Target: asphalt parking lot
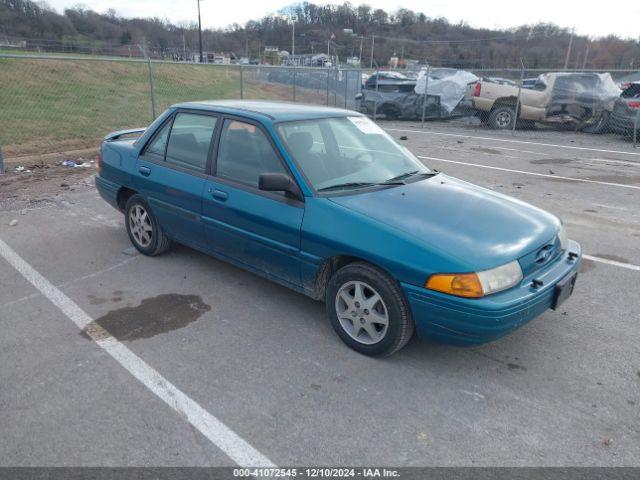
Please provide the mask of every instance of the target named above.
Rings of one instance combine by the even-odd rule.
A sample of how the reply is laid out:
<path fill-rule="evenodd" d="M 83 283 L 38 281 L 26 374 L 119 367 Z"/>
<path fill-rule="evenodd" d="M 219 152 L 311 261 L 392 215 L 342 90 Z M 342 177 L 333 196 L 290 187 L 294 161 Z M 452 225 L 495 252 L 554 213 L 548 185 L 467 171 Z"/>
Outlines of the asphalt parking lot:
<path fill-rule="evenodd" d="M 176 246 L 166 255 L 150 258 L 135 254 L 125 232 L 122 216 L 99 198 L 86 172 L 75 172 L 64 188 L 59 178 L 44 180 L 36 198 L 30 200 L 28 183 L 9 200 L 0 201 L 0 424 L 0 466 L 229 466 L 263 460 L 278 465 L 501 466 L 639 466 L 640 459 L 640 151 L 617 137 L 542 131 L 508 133 L 433 123 L 385 122 L 381 125 L 429 165 L 448 174 L 514 196 L 563 217 L 570 237 L 580 242 L 586 257 L 575 293 L 558 312 L 550 311 L 502 340 L 469 349 L 412 340 L 407 347 L 388 359 L 371 359 L 351 351 L 337 338 L 325 316 L 322 304 L 185 247 Z"/>

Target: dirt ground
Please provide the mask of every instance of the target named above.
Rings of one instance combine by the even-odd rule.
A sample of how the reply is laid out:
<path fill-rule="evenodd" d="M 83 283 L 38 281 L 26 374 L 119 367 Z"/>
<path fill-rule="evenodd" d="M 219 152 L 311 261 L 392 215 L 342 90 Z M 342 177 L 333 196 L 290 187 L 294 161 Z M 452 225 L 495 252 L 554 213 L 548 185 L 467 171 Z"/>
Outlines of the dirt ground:
<path fill-rule="evenodd" d="M 6 172 L 0 176 L 0 211 L 21 211 L 66 201 L 65 193 L 93 188 L 93 177 L 98 169 L 95 161 L 86 160 L 88 167 L 74 167 L 63 166 L 61 162 L 51 163 L 40 162 L 31 164 L 27 163 L 23 165 L 11 164 L 6 167 Z M 75 161 L 79 162 L 83 160 L 78 157 Z M 17 167 L 24 167 L 21 172 Z"/>

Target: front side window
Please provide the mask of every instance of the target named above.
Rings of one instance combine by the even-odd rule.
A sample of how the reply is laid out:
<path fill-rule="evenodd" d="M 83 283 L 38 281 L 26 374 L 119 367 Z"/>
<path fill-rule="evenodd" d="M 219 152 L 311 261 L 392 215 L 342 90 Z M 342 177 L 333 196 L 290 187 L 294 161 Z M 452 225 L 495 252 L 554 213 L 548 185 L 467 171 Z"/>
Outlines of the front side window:
<path fill-rule="evenodd" d="M 251 124 L 239 121 L 226 119 L 221 134 L 216 165 L 216 175 L 221 177 L 251 186 L 258 187 L 259 176 L 263 173 L 287 173 L 271 144 L 261 129 Z"/>
<path fill-rule="evenodd" d="M 205 171 L 208 154 L 217 119 L 213 116 L 185 113 L 178 113 L 174 120 L 167 147 L 166 158 L 167 163 L 201 172 Z"/>
<path fill-rule="evenodd" d="M 289 122 L 282 123 L 278 128 L 279 134 L 307 178 L 317 191 L 347 189 L 369 186 L 392 181 L 412 175 L 432 174 L 433 173 L 405 148 L 397 144 L 390 136 L 374 123 L 365 117 L 341 117 Z"/>

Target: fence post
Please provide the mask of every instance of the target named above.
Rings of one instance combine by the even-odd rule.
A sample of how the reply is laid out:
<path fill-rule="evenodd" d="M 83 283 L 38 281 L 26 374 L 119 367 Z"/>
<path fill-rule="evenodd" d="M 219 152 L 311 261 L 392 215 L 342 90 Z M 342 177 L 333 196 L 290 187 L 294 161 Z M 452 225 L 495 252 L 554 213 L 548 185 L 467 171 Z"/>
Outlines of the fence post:
<path fill-rule="evenodd" d="M 421 127 L 424 128 L 425 114 L 426 114 L 427 92 L 430 72 L 431 71 L 431 67 L 432 66 L 428 65 L 425 77 L 425 88 L 423 100 L 422 110 L 421 123 Z"/>
<path fill-rule="evenodd" d="M 4 174 L 4 160 L 2 150 L 2 145 L 0 145 L 0 175 L 3 174 Z"/>
<path fill-rule="evenodd" d="M 637 146 L 637 138 L 638 126 L 640 122 L 640 110 L 639 110 L 636 116 L 634 123 L 633 143 L 633 147 L 636 148 Z M 0 151 L 0 167 L 1 165 L 1 149 Z"/>
<path fill-rule="evenodd" d="M 241 64 L 239 64 L 239 72 L 240 90 L 240 99 L 243 99 L 243 69 Z"/>
<path fill-rule="evenodd" d="M 293 84 L 293 101 L 295 104 L 296 100 L 296 70 L 294 66 L 292 78 Z"/>
<path fill-rule="evenodd" d="M 326 88 L 326 105 L 329 106 L 329 90 L 330 72 L 330 68 L 327 68 L 326 73 L 327 71 Z"/>
<path fill-rule="evenodd" d="M 347 104 L 348 86 L 349 70 L 345 70 L 344 81 L 345 85 L 344 92 L 344 109 L 347 109 Z"/>
<path fill-rule="evenodd" d="M 148 75 L 149 82 L 150 86 L 150 90 L 153 121 L 156 117 L 156 104 L 154 84 L 152 66 L 150 57 L 147 57 Z"/>
<path fill-rule="evenodd" d="M 512 129 L 512 135 L 515 135 L 515 131 L 517 123 L 518 118 L 518 114 L 520 106 L 522 86 L 524 78 L 524 64 L 522 58 L 521 60 L 521 70 L 520 81 L 518 87 L 518 94 L 516 104 L 515 113 L 515 117 Z"/>
<path fill-rule="evenodd" d="M 374 121 L 377 121 L 377 106 L 379 98 L 378 97 L 378 90 L 379 76 L 379 72 L 377 69 L 374 74 L 376 78 L 375 87 L 375 92 L 376 92 L 374 104 L 374 108 L 373 117 Z"/>

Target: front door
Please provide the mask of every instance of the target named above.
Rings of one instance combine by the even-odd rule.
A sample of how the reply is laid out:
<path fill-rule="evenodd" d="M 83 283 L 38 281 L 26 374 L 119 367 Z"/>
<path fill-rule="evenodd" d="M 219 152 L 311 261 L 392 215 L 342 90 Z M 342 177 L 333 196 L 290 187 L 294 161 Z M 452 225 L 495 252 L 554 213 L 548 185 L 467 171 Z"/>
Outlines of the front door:
<path fill-rule="evenodd" d="M 300 232 L 304 210 L 304 203 L 287 197 L 284 193 L 266 192 L 258 190 L 258 178 L 261 173 L 290 173 L 266 133 L 259 125 L 227 117 L 222 126 L 216 160 L 213 167 L 213 176 L 207 180 L 203 197 L 203 220 L 207 244 L 213 251 L 278 280 L 298 286 L 301 284 L 299 259 L 300 243 Z"/>

